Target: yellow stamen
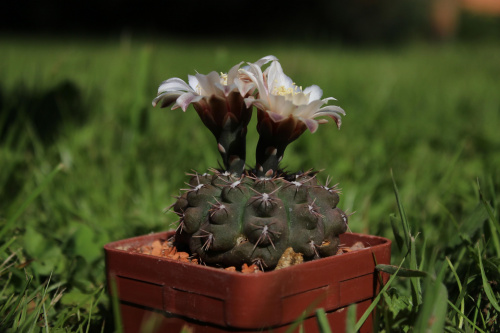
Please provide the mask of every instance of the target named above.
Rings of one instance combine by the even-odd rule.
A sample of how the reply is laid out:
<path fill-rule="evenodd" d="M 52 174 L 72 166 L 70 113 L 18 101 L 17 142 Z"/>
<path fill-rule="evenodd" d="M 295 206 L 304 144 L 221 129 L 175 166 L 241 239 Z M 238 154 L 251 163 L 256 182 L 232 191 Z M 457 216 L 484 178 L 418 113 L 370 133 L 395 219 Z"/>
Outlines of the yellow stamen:
<path fill-rule="evenodd" d="M 222 71 L 220 74 L 221 84 L 226 85 L 227 85 L 228 81 L 228 77 L 226 73 L 222 73 Z"/>
<path fill-rule="evenodd" d="M 298 87 L 294 82 L 291 87 L 279 86 L 275 86 L 272 91 L 272 94 L 275 95 L 283 96 L 292 95 L 292 96 L 297 94 L 302 93 L 302 87 Z"/>

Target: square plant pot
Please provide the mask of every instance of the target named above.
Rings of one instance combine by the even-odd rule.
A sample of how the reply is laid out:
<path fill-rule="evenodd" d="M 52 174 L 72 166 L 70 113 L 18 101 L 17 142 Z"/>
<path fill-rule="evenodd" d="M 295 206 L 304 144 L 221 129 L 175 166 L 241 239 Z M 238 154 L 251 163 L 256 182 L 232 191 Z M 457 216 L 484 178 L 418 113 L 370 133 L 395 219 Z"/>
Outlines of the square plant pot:
<path fill-rule="evenodd" d="M 118 241 L 105 245 L 107 278 L 110 285 L 116 284 L 117 296 L 119 300 L 123 327 L 125 332 L 144 332 L 148 326 L 148 332 L 178 332 L 186 326 L 197 332 L 284 332 L 293 328 L 297 321 L 308 333 L 319 331 L 315 314 L 316 308 L 323 308 L 333 332 L 344 332 L 348 305 L 357 304 L 357 319 L 361 316 L 370 305 L 380 287 L 378 274 L 375 269 L 376 264 L 390 264 L 391 241 L 385 238 L 361 234 L 349 233 L 340 235 L 341 245 L 350 246 L 361 241 L 365 248 L 334 256 L 306 262 L 278 270 L 253 274 L 246 274 L 172 260 L 167 258 L 133 252 L 128 250 L 151 244 L 157 239 L 166 240 L 175 232 L 163 232 Z M 363 326 L 360 332 L 372 332 L 372 315 Z"/>

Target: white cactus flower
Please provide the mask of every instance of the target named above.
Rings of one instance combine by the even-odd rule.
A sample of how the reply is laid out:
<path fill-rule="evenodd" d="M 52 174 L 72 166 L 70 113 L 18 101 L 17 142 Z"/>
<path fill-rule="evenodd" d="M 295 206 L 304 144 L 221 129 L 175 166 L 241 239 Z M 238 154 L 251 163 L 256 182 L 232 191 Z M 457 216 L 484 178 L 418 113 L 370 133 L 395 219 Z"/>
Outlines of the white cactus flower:
<path fill-rule="evenodd" d="M 315 118 L 326 116 L 332 118 L 336 123 L 339 129 L 341 125 L 341 115 L 345 115 L 345 111 L 341 108 L 333 105 L 322 106 L 335 98 L 332 97 L 321 99 L 323 92 L 318 85 L 313 85 L 304 89 L 295 84 L 290 77 L 284 74 L 283 70 L 279 62 L 274 60 L 263 73 L 260 67 L 250 63 L 248 69 L 240 69 L 239 71 L 242 76 L 256 84 L 258 90 L 258 94 L 257 98 L 250 96 L 244 100 L 248 105 L 253 105 L 258 109 L 267 113 L 271 120 L 278 123 L 291 117 L 303 123 L 313 134 L 317 129 L 319 124 L 328 122 L 325 118 L 317 120 Z"/>

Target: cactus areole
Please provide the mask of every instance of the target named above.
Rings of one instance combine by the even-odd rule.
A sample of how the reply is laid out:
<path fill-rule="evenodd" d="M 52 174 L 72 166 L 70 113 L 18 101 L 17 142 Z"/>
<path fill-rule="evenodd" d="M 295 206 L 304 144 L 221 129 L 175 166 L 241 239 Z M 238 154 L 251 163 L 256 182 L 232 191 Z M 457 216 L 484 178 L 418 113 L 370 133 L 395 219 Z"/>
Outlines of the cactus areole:
<path fill-rule="evenodd" d="M 174 204 L 169 207 L 180 217 L 174 241 L 177 247 L 188 250 L 206 264 L 225 267 L 245 264 L 256 264 L 263 270 L 273 269 L 287 249 L 292 248 L 294 252 L 302 254 L 305 260 L 335 255 L 339 245 L 339 235 L 347 230 L 347 215 L 338 207 L 339 193 L 336 185 L 319 184 L 313 171 L 291 173 L 282 171 L 279 166 L 287 146 L 308 129 L 314 134 L 320 124 L 328 122 L 323 116 L 332 118 L 340 129 L 341 117 L 346 114 L 339 106 L 326 105 L 333 97 L 321 99 L 322 91 L 317 85 L 302 89 L 283 73 L 281 65 L 274 56 L 268 56 L 242 67 L 242 62 L 231 68 L 227 74 L 212 72 L 207 75 L 197 74 L 189 77 L 188 83 L 178 78 L 171 78 L 160 85 L 157 96 L 153 101 L 153 106 L 180 108 L 185 111 L 191 103 L 204 124 L 215 136 L 217 148 L 222 158 L 222 169 L 212 169 L 207 173 L 189 173 L 189 180 Z M 257 130 L 260 135 L 256 150 L 256 164 L 254 168 L 245 169 L 247 127 L 255 107 L 257 114 Z M 262 66 L 268 65 L 267 69 L 262 72 Z"/>

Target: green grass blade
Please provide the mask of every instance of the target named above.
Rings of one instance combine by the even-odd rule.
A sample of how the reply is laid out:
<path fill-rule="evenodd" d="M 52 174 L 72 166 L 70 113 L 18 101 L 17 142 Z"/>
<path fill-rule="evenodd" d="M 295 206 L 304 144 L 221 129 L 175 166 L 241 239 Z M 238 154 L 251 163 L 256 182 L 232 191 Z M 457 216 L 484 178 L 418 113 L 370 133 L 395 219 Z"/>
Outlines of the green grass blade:
<path fill-rule="evenodd" d="M 490 284 L 489 284 L 484 268 L 481 256 L 481 251 L 479 250 L 479 246 L 477 247 L 477 251 L 479 262 L 479 264 L 481 275 L 483 286 L 484 291 L 488 299 L 493 306 L 496 310 L 496 311 L 500 312 L 500 305 L 499 305 L 497 297 L 495 296 Z"/>
<path fill-rule="evenodd" d="M 409 251 L 410 247 L 410 244 L 411 232 L 408 220 L 400 197 L 399 192 L 393 173 L 392 168 L 391 171 L 391 175 L 393 183 L 393 188 L 396 199 L 401 220 L 403 227 L 403 232 L 405 243 L 406 246 Z"/>
<path fill-rule="evenodd" d="M 51 181 L 54 177 L 64 166 L 60 163 L 44 180 L 30 195 L 14 213 L 10 218 L 8 218 L 6 223 L 0 230 L 0 239 L 2 239 L 5 234 L 12 228 L 17 220 L 25 210 L 42 192 L 45 188 Z"/>
<path fill-rule="evenodd" d="M 22 331 L 27 331 L 27 328 L 24 327 L 28 324 L 29 324 L 28 306 L 29 302 L 30 302 L 31 298 L 27 297 L 27 290 L 24 296 L 22 304 L 21 305 L 21 309 L 19 312 L 15 321 L 15 325 L 14 326 L 17 330 Z"/>
<path fill-rule="evenodd" d="M 422 271 L 418 270 L 413 270 L 400 267 L 392 265 L 380 264 L 376 266 L 377 270 L 393 275 L 395 274 L 400 277 L 426 277 L 428 276 L 427 272 Z"/>
<path fill-rule="evenodd" d="M 481 190 L 479 180 L 477 182 L 477 186 L 481 202 L 483 205 L 488 215 L 488 222 L 491 230 L 491 234 L 494 246 L 496 250 L 497 257 L 500 257 L 500 241 L 499 237 L 500 233 L 500 224 L 495 217 L 495 215 L 490 205 L 485 198 Z"/>
<path fill-rule="evenodd" d="M 418 305 L 422 304 L 422 296 L 421 283 L 419 278 L 411 277 L 410 280 L 412 288 L 412 292 L 414 299 L 414 303 Z M 414 237 L 410 235 L 410 269 L 416 271 L 420 270 L 419 269 L 417 262 L 416 248 L 415 239 Z"/>
<path fill-rule="evenodd" d="M 421 258 L 420 262 L 418 266 L 418 270 L 422 271 L 424 269 L 427 257 L 426 254 L 427 243 L 427 239 L 425 237 L 423 240 L 423 245 L 422 243 L 421 249 L 422 253 L 421 254 Z"/>
<path fill-rule="evenodd" d="M 476 323 L 477 323 L 478 315 L 481 316 L 483 324 L 483 327 L 485 327 L 484 317 L 483 319 L 482 317 L 482 313 L 480 309 L 481 309 L 482 295 L 480 294 L 479 293 L 475 308 L 473 322 Z"/>
<path fill-rule="evenodd" d="M 330 333 L 332 332 L 325 312 L 323 308 L 320 308 L 316 310 L 316 316 L 318 324 L 319 329 L 321 333 Z"/>
<path fill-rule="evenodd" d="M 416 248 L 415 241 L 415 237 L 412 236 L 410 227 L 403 204 L 400 197 L 399 192 L 393 173 L 391 168 L 391 175 L 393 183 L 393 188 L 397 203 L 403 227 L 404 233 L 405 243 L 410 255 L 410 269 L 415 271 L 419 270 L 417 262 Z M 418 305 L 422 303 L 420 279 L 416 278 L 411 278 L 410 282 L 412 287 L 412 294 L 414 299 L 414 303 Z"/>
<path fill-rule="evenodd" d="M 45 310 L 45 304 L 47 292 L 50 285 L 50 282 L 52 277 L 52 273 L 51 273 L 46 283 L 45 288 L 43 288 L 43 292 L 39 303 L 36 307 L 34 312 L 30 315 L 34 318 L 32 318 L 32 322 L 29 330 L 30 332 L 34 331 L 37 325 L 37 321 L 38 321 L 40 317 L 40 313 Z"/>
<path fill-rule="evenodd" d="M 0 253 L 2 253 L 16 240 L 16 236 L 12 236 L 14 237 L 11 237 L 11 239 L 1 246 L 0 247 Z"/>
<path fill-rule="evenodd" d="M 346 328 L 346 333 L 354 333 L 358 332 L 355 329 L 356 322 L 357 306 L 356 304 L 353 304 L 348 307 L 347 311 Z"/>
<path fill-rule="evenodd" d="M 311 302 L 298 318 L 293 322 L 287 330 L 286 333 L 296 332 L 297 327 L 301 326 L 304 320 L 313 313 L 314 313 L 314 309 L 321 303 L 321 301 L 325 299 L 326 295 L 322 295 L 321 297 L 317 297 L 313 302 Z"/>
<path fill-rule="evenodd" d="M 44 299 L 43 301 L 42 299 L 43 312 L 44 324 L 45 332 L 48 333 L 49 333 L 48 319 L 47 312 Z"/>
<path fill-rule="evenodd" d="M 192 333 L 193 331 L 189 326 L 185 324 L 181 329 L 180 333 Z"/>
<path fill-rule="evenodd" d="M 118 333 L 123 333 L 122 316 L 121 318 L 120 302 L 118 294 L 118 289 L 117 285 L 116 280 L 115 278 L 111 278 L 110 283 L 111 293 L 112 307 L 115 326 L 115 332 Z"/>
<path fill-rule="evenodd" d="M 372 303 L 357 322 L 355 326 L 355 332 L 359 331 L 361 327 L 364 323 L 370 314 L 374 309 L 376 307 L 382 296 L 388 289 L 396 277 L 398 273 L 396 270 L 395 274 L 390 277 L 388 281 L 377 295 L 372 302 Z M 399 266 L 400 268 L 405 261 L 404 257 Z"/>
<path fill-rule="evenodd" d="M 393 233 L 396 244 L 397 245 L 399 250 L 402 251 L 405 245 L 405 241 L 403 239 L 399 230 L 398 223 L 399 225 L 399 219 L 393 214 L 390 215 L 390 220 Z"/>
<path fill-rule="evenodd" d="M 446 266 L 443 266 L 437 278 L 435 279 L 428 277 L 425 284 L 425 292 L 423 298 L 424 301 L 419 309 L 419 314 L 416 321 L 415 332 L 425 332 L 440 333 L 444 332 L 445 321 L 447 316 L 448 293 L 444 284 L 442 283 L 444 276 Z"/>
<path fill-rule="evenodd" d="M 0 307 L 0 318 L 5 318 L 5 314 L 8 309 L 13 302 L 13 300 L 16 295 L 12 294 L 6 298 L 3 298 L 2 296 L 3 302 L 2 306 L 1 304 Z M 5 284 L 4 289 L 10 281 L 10 280 Z M 2 321 L 0 321 L 0 327 L 2 327 Z"/>
<path fill-rule="evenodd" d="M 455 268 L 448 257 L 445 258 L 454 276 L 458 286 L 460 294 L 459 293 L 459 297 L 462 293 L 463 289 L 462 284 L 459 277 L 458 276 Z M 462 314 L 465 310 L 465 301 L 462 297 L 461 304 L 461 312 Z M 458 329 L 459 327 L 460 329 L 463 325 L 463 317 L 461 317 L 459 321 Z"/>
<path fill-rule="evenodd" d="M 452 309 L 456 311 L 456 312 L 461 318 L 461 319 L 466 321 L 476 330 L 480 333 L 485 333 L 485 331 L 484 331 L 477 326 L 476 326 L 474 322 L 469 319 L 463 312 L 463 311 L 457 308 L 452 302 L 448 300 L 448 304 Z M 462 326 L 458 327 L 461 328 L 461 327 Z"/>
<path fill-rule="evenodd" d="M 0 321 L 0 328 L 3 330 L 7 329 L 7 326 L 13 317 L 15 313 L 16 310 L 19 309 L 21 302 L 25 297 L 21 295 L 27 294 L 26 293 L 33 279 L 33 276 L 29 275 L 22 289 L 18 294 L 18 298 L 15 306 L 12 307 L 10 311 L 5 318 Z"/>
<path fill-rule="evenodd" d="M 89 331 L 91 323 L 92 314 L 94 298 L 92 298 L 89 308 L 89 312 L 87 326 L 85 333 L 89 333 Z"/>

